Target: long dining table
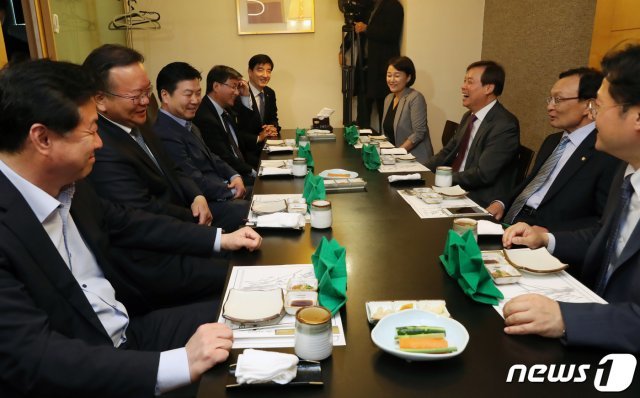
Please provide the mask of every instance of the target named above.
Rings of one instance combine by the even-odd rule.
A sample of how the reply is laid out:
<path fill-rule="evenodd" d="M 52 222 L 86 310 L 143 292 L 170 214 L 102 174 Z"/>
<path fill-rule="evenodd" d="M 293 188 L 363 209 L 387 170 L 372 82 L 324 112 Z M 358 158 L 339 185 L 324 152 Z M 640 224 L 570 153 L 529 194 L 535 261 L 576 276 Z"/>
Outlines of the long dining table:
<path fill-rule="evenodd" d="M 326 194 L 332 204 L 333 224 L 329 230 L 314 230 L 307 224 L 303 231 L 283 230 L 261 230 L 263 241 L 261 249 L 252 253 L 245 251 L 233 253 L 230 265 L 254 266 L 310 263 L 312 254 L 323 237 L 335 239 L 346 248 L 348 279 L 347 302 L 341 313 L 347 345 L 334 347 L 332 356 L 321 362 L 323 386 L 250 386 L 228 390 L 225 385 L 234 381 L 229 375 L 229 364 L 235 363 L 242 350 L 232 350 L 228 362 L 216 366 L 204 375 L 199 386 L 198 397 L 280 397 L 284 396 L 325 397 L 503 397 L 510 396 L 539 398 L 543 396 L 586 397 L 602 394 L 595 387 L 606 385 L 610 373 L 606 364 L 598 364 L 609 352 L 593 348 L 565 347 L 559 340 L 533 336 L 511 336 L 503 333 L 504 321 L 494 308 L 474 301 L 465 295 L 455 281 L 448 276 L 438 258 L 443 250 L 452 218 L 421 219 L 389 183 L 385 174 L 365 169 L 359 150 L 344 142 L 342 129 L 334 129 L 337 141 L 313 141 L 311 145 L 316 174 L 325 169 L 340 168 L 357 172 L 367 182 L 366 191 Z M 369 301 L 415 299 L 444 299 L 451 317 L 464 324 L 471 338 L 464 352 L 451 359 L 429 362 L 409 362 L 381 351 L 370 338 L 372 327 L 367 320 L 365 303 Z M 277 194 L 302 193 L 303 178 L 257 178 L 253 194 Z M 640 397 L 639 373 L 637 369 L 632 384 L 619 396 Z M 511 382 L 507 382 L 509 370 L 513 365 L 524 365 L 528 375 L 521 381 L 519 371 Z M 573 364 L 573 376 L 562 382 L 550 382 L 562 366 L 566 377 Z M 496 248 L 500 241 L 480 237 L 481 247 Z M 430 171 L 423 174 L 427 187 L 433 184 L 434 176 Z M 269 156 L 264 158 L 275 159 L 292 158 L 292 154 Z M 585 371 L 585 380 L 580 382 L 578 365 Z M 285 137 L 292 138 L 293 131 L 282 131 Z M 282 348 L 275 351 L 293 352 L 293 348 Z"/>

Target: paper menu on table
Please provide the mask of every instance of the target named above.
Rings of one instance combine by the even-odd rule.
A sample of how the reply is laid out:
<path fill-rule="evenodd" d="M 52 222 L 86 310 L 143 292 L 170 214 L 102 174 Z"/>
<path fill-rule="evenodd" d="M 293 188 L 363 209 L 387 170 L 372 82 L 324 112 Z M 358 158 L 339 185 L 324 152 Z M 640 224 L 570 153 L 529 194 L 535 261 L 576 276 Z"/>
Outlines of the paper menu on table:
<path fill-rule="evenodd" d="M 239 289 L 267 289 L 280 288 L 285 289 L 289 280 L 294 276 L 305 277 L 315 277 L 312 264 L 293 264 L 289 265 L 249 266 L 233 266 L 225 295 L 225 299 L 232 288 Z M 252 329 L 235 329 L 233 348 L 257 348 L 294 347 L 295 316 L 286 314 L 279 324 L 272 327 L 267 327 Z M 346 345 L 345 336 L 340 314 L 338 313 L 332 317 L 333 332 L 333 346 Z M 220 315 L 218 321 L 226 324 L 233 329 L 238 327 Z"/>
<path fill-rule="evenodd" d="M 576 279 L 565 271 L 561 271 L 553 274 L 539 274 L 523 273 L 518 283 L 503 285 L 495 285 L 503 293 L 504 297 L 494 309 L 503 317 L 503 308 L 506 303 L 513 298 L 524 294 L 533 293 L 537 293 L 557 301 L 576 303 L 588 303 L 592 302 L 606 304 L 607 302 Z"/>

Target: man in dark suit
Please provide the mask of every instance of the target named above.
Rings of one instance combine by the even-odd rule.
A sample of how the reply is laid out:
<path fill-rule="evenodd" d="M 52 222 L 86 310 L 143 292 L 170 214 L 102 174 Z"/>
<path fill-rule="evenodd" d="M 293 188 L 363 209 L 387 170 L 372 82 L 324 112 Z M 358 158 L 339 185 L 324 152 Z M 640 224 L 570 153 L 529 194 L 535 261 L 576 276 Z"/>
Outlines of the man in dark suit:
<path fill-rule="evenodd" d="M 255 134 L 248 133 L 241 129 L 238 123 L 236 113 L 233 108 L 237 98 L 241 91 L 248 91 L 247 84 L 242 79 L 242 75 L 233 68 L 222 65 L 216 65 L 208 72 L 206 82 L 207 95 L 196 112 L 193 122 L 199 127 L 205 142 L 211 151 L 216 154 L 242 176 L 246 184 L 251 185 L 255 178 L 263 143 L 258 141 Z"/>
<path fill-rule="evenodd" d="M 469 197 L 482 206 L 487 206 L 492 199 L 508 196 L 515 186 L 517 170 L 514 164 L 519 147 L 519 124 L 517 118 L 507 110 L 503 106 L 497 99 L 503 91 L 505 76 L 504 68 L 492 61 L 479 61 L 468 65 L 462 88 L 462 104 L 470 110 L 463 115 L 457 130 L 452 138 L 442 150 L 426 162 L 426 166 L 433 171 L 439 166 L 451 166 L 453 170 L 453 185 L 458 184 L 469 192 Z"/>
<path fill-rule="evenodd" d="M 104 146 L 95 154 L 96 161 L 92 172 L 88 178 L 99 195 L 107 200 L 153 213 L 171 216 L 183 221 L 186 229 L 197 219 L 198 224 L 209 225 L 212 219 L 207 202 L 197 185 L 177 167 L 164 151 L 160 142 L 152 131 L 145 124 L 151 86 L 142 65 L 142 56 L 134 50 L 118 45 L 104 45 L 93 51 L 85 60 L 84 67 L 95 76 L 99 89 L 95 99 L 99 111 L 98 130 Z M 225 279 L 228 262 L 218 257 L 220 246 L 212 246 L 208 256 L 181 257 L 179 262 L 168 261 L 166 257 L 146 247 L 131 251 L 116 244 L 113 249 L 131 265 L 123 269 L 153 302 L 159 305 L 173 304 L 220 293 Z M 171 296 L 166 294 L 166 287 L 179 283 Z M 219 242 L 222 235 L 222 228 L 213 228 Z M 243 228 L 242 233 L 253 235 L 254 231 Z M 205 284 L 207 289 L 189 288 Z"/>
<path fill-rule="evenodd" d="M 614 177 L 601 224 L 593 228 L 549 234 L 536 231 L 525 223 L 517 223 L 505 232 L 503 243 L 508 247 L 513 244 L 525 245 L 532 248 L 545 246 L 562 260 L 578 267 L 579 279 L 606 300 L 608 304 L 557 302 L 542 295 L 526 294 L 513 299 L 504 306 L 505 332 L 509 334 L 537 334 L 548 337 L 562 337 L 565 344 L 593 346 L 611 350 L 635 353 L 640 352 L 640 236 L 640 172 L 640 94 L 640 44 L 624 46 L 607 54 L 602 61 L 602 69 L 605 77 L 598 92 L 597 100 L 591 102 L 590 108 L 598 129 L 596 148 L 627 162 Z"/>
<path fill-rule="evenodd" d="M 246 195 L 246 189 L 240 175 L 216 155 L 210 152 L 203 140 L 199 128 L 191 122 L 202 99 L 200 86 L 201 74 L 194 68 L 185 62 L 174 62 L 165 66 L 158 74 L 156 85 L 161 103 L 161 108 L 153 128 L 174 162 L 196 183 L 206 198 L 212 211 L 216 216 L 216 224 L 226 229 L 234 230 L 247 218 L 250 203 L 242 198 Z"/>
<path fill-rule="evenodd" d="M 89 173 L 95 160 L 94 153 L 103 144 L 98 134 L 93 82 L 81 67 L 67 63 L 39 60 L 12 66 L 0 75 L 0 180 L 0 348 L 0 397 L 34 396 L 152 396 L 197 380 L 204 371 L 227 358 L 233 334 L 226 326 L 213 323 L 216 303 L 208 302 L 140 314 L 149 308 L 146 298 L 115 263 L 121 260 L 111 251 L 110 238 L 128 247 L 164 246 L 167 251 L 193 251 L 200 241 L 214 238 L 210 228 L 192 223 L 187 224 L 173 218 L 113 205 L 97 197 L 88 183 L 79 181 Z M 238 232 L 224 236 L 220 243 L 223 248 L 233 248 L 249 243 L 247 237 Z"/>
<path fill-rule="evenodd" d="M 240 101 L 236 100 L 234 108 L 238 114 L 239 129 L 257 135 L 259 141 L 263 141 L 267 138 L 272 137 L 277 137 L 280 130 L 277 113 L 276 95 L 274 90 L 268 86 L 274 66 L 272 59 L 267 54 L 257 54 L 250 58 L 248 66 L 248 74 L 249 80 L 247 85 L 243 87 L 243 91 L 241 92 Z"/>
<path fill-rule="evenodd" d="M 89 178 L 100 195 L 112 201 L 156 213 L 170 215 L 185 221 L 197 221 L 201 224 L 211 224 L 212 216 L 206 200 L 197 186 L 189 177 L 179 170 L 163 150 L 162 145 L 147 124 L 147 109 L 152 91 L 152 87 L 142 64 L 143 60 L 141 53 L 123 46 L 107 44 L 93 50 L 85 60 L 83 66 L 93 73 L 100 86 L 96 101 L 100 115 L 98 123 L 99 130 L 104 146 L 96 155 L 96 164 Z"/>
<path fill-rule="evenodd" d="M 603 77 L 599 71 L 587 68 L 578 68 L 562 72 L 553 87 L 547 100 L 547 110 L 551 126 L 564 131 L 549 135 L 542 144 L 532 171 L 526 179 L 506 198 L 500 198 L 489 205 L 487 209 L 498 221 L 503 220 L 511 224 L 520 221 L 552 231 L 573 230 L 596 225 L 602 215 L 611 183 L 611 178 L 619 164 L 619 160 L 595 149 L 596 135 L 595 123 L 590 116 L 588 104 L 595 99 Z"/>

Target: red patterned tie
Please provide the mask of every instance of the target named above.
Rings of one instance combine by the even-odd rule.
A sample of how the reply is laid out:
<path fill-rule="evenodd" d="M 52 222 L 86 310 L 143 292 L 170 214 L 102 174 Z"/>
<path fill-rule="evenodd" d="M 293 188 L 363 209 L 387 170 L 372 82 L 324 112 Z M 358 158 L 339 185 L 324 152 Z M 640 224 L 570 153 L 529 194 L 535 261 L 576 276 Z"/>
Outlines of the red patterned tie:
<path fill-rule="evenodd" d="M 468 124 L 465 132 L 461 140 L 456 157 L 453 162 L 452 167 L 455 172 L 459 171 L 468 148 L 472 129 L 473 129 L 473 125 L 477 118 L 475 114 L 470 115 Z"/>

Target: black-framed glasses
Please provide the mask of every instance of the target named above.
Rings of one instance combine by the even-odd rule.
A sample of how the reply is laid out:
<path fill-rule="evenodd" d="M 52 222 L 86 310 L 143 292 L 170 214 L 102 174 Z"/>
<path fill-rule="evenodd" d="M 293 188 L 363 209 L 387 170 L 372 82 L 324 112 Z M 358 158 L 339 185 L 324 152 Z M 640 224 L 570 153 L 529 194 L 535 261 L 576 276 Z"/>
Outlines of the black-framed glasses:
<path fill-rule="evenodd" d="M 549 105 L 557 105 L 563 102 L 570 100 L 579 99 L 579 97 L 566 97 L 568 98 L 558 97 L 557 96 L 553 97 L 551 96 L 546 98 L 546 103 Z"/>
<path fill-rule="evenodd" d="M 605 110 L 611 108 L 627 106 L 628 104 L 624 103 L 620 104 L 614 104 L 606 106 L 602 106 L 600 105 L 595 101 L 590 101 L 588 105 L 588 109 L 593 119 L 595 120 L 598 114 L 601 110 Z"/>
<path fill-rule="evenodd" d="M 226 86 L 230 88 L 235 91 L 239 91 L 240 90 L 240 86 L 239 84 L 234 86 L 230 85 L 226 83 L 219 83 Z"/>
<path fill-rule="evenodd" d="M 133 104 L 138 105 L 141 103 L 143 98 L 145 98 L 149 99 L 153 93 L 153 86 L 151 85 L 146 89 L 142 91 L 139 95 L 127 95 L 117 94 L 112 92 L 106 91 L 105 93 L 112 96 L 125 99 L 131 100 Z"/>

